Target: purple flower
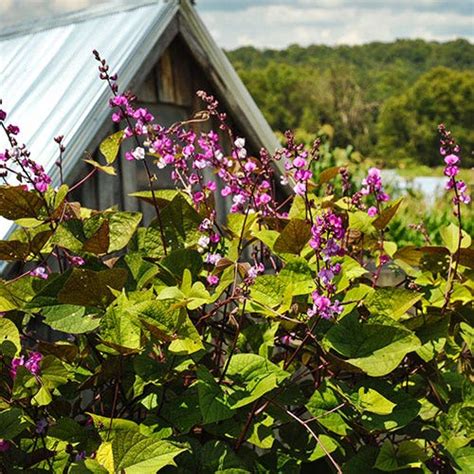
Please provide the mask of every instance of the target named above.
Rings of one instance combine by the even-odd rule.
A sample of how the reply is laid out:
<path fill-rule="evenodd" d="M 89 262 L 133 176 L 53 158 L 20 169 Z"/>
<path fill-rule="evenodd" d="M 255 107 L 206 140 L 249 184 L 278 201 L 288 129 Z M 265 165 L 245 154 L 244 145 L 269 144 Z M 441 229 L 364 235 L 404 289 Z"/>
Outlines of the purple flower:
<path fill-rule="evenodd" d="M 80 266 L 84 265 L 85 261 L 82 257 L 78 256 L 71 256 L 69 259 L 70 264 L 74 266 Z"/>
<path fill-rule="evenodd" d="M 43 418 L 44 419 L 39 420 L 36 425 L 36 433 L 40 434 L 44 434 L 48 425 L 48 424 L 47 420 Z"/>
<path fill-rule="evenodd" d="M 31 373 L 34 375 L 38 374 L 40 370 L 40 363 L 43 358 L 42 354 L 38 352 L 33 352 L 28 359 L 27 358 L 25 362 L 25 358 L 23 355 L 19 357 L 14 358 L 11 363 L 10 375 L 11 375 L 13 379 L 16 377 L 18 367 L 23 366 Z"/>
<path fill-rule="evenodd" d="M 331 319 L 337 315 L 342 313 L 343 308 L 339 301 L 332 302 L 330 298 L 326 296 L 320 294 L 316 291 L 312 292 L 313 307 L 308 310 L 309 317 L 318 316 L 324 319 Z"/>
<path fill-rule="evenodd" d="M 8 134 L 9 132 L 12 135 L 18 135 L 20 131 L 19 127 L 15 125 L 11 124 L 7 127 Z"/>
<path fill-rule="evenodd" d="M 257 264 L 256 264 L 250 267 L 247 274 L 250 279 L 255 279 L 257 276 L 265 271 L 265 268 L 263 264 L 261 263 Z"/>
<path fill-rule="evenodd" d="M 302 182 L 298 182 L 294 187 L 294 190 L 295 194 L 302 196 L 304 196 L 306 192 L 306 183 Z"/>
<path fill-rule="evenodd" d="M 49 275 L 45 267 L 41 266 L 39 266 L 29 272 L 29 275 L 35 277 L 37 277 L 43 279 L 47 279 Z"/>
<path fill-rule="evenodd" d="M 301 156 L 297 156 L 293 162 L 293 166 L 297 168 L 303 168 L 307 165 L 307 161 L 303 158 Z"/>
<path fill-rule="evenodd" d="M 218 284 L 219 282 L 219 277 L 216 275 L 210 275 L 207 277 L 207 281 L 209 285 L 214 286 Z"/>
<path fill-rule="evenodd" d="M 11 446 L 9 441 L 2 439 L 0 439 L 0 452 L 5 452 L 9 450 Z"/>
<path fill-rule="evenodd" d="M 457 175 L 459 172 L 459 167 L 458 167 L 454 165 L 447 165 L 444 170 L 444 174 L 449 177 L 453 177 Z"/>
<path fill-rule="evenodd" d="M 26 361 L 24 365 L 26 369 L 30 371 L 32 374 L 36 375 L 39 373 L 40 369 L 40 363 L 43 358 L 42 354 L 38 352 L 32 352 L 30 356 Z"/>
<path fill-rule="evenodd" d="M 213 264 L 211 265 L 216 265 L 222 258 L 222 256 L 218 253 L 213 254 L 209 253 L 208 253 L 205 258 L 206 263 Z"/>
<path fill-rule="evenodd" d="M 378 210 L 375 206 L 371 206 L 368 210 L 367 213 L 370 217 L 374 217 L 378 214 Z"/>
<path fill-rule="evenodd" d="M 6 119 L 7 115 L 6 111 L 5 111 L 1 109 L 0 110 L 0 121 L 4 121 Z"/>
<path fill-rule="evenodd" d="M 444 158 L 444 162 L 448 165 L 456 165 L 460 160 L 460 159 L 457 155 L 451 154 Z"/>
<path fill-rule="evenodd" d="M 87 456 L 86 451 L 80 451 L 75 457 L 75 462 L 79 462 L 86 459 Z"/>
<path fill-rule="evenodd" d="M 118 95 L 110 100 L 111 105 L 114 106 L 128 106 L 128 99 L 123 95 Z"/>

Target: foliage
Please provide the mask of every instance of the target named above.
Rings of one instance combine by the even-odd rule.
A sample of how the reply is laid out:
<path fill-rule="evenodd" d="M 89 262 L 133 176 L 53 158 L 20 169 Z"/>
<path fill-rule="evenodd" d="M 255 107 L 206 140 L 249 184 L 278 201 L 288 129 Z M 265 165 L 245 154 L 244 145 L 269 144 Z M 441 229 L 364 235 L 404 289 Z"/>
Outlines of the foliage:
<path fill-rule="evenodd" d="M 392 43 L 373 43 L 357 46 L 335 46 L 312 45 L 305 48 L 293 45 L 281 51 L 268 49 L 258 50 L 252 47 L 245 47 L 228 52 L 229 57 L 267 119 L 274 129 L 283 132 L 288 129 L 297 129 L 312 134 L 316 133 L 322 125 L 330 125 L 335 129 L 334 144 L 338 147 L 353 146 L 367 157 L 383 159 L 383 163 L 398 167 L 401 159 L 409 163 L 417 162 L 432 166 L 436 164 L 436 139 L 435 128 L 442 120 L 452 128 L 467 151 L 464 166 L 472 166 L 470 155 L 474 146 L 472 131 L 472 71 L 474 67 L 474 45 L 462 39 L 444 43 L 428 42 L 421 40 L 398 40 Z"/>
<path fill-rule="evenodd" d="M 154 208 L 156 219 L 142 224 L 140 213 L 87 209 L 69 199 L 74 186 L 53 187 L 43 169 L 32 161 L 25 147 L 17 144 L 18 127 L 7 124 L 7 114 L 0 110 L 0 122 L 11 144 L 1 157 L 9 180 L 21 179 L 21 184 L 0 186 L 0 214 L 19 226 L 1 246 L 3 260 L 17 264 L 0 284 L 0 468 L 2 472 L 134 473 L 175 472 L 229 473 L 300 472 L 319 469 L 329 472 L 472 472 L 472 395 L 470 358 L 472 347 L 473 246 L 471 236 L 462 230 L 465 205 L 469 201 L 464 184 L 458 178 L 459 149 L 445 129 L 440 129 L 455 213 L 453 223 L 440 230 L 441 244 L 398 247 L 391 232 L 401 202 L 389 200 L 378 169 L 372 167 L 356 189 L 346 169 L 324 158 L 331 154 L 319 140 L 307 150 L 288 132 L 286 146 L 272 155 L 263 149 L 257 157 L 248 152 L 243 138 L 234 136 L 213 97 L 199 91 L 207 112 L 231 140 L 231 152 L 225 153 L 217 133 L 193 130 L 193 121 L 162 128 L 148 111 L 134 106 L 131 94 L 118 94 L 117 78 L 96 51 L 101 78 L 111 86 L 113 119 L 124 133 L 107 138 L 101 148 L 108 167 L 114 167 L 118 142 L 127 147 L 128 166 L 143 166 L 151 179 L 151 166 L 171 167 L 177 190 L 160 191 L 151 187 L 134 195 Z M 227 219 L 223 222 L 213 209 L 217 192 L 232 201 Z M 282 186 L 290 198 L 281 203 L 276 198 L 279 177 L 293 186 Z"/>

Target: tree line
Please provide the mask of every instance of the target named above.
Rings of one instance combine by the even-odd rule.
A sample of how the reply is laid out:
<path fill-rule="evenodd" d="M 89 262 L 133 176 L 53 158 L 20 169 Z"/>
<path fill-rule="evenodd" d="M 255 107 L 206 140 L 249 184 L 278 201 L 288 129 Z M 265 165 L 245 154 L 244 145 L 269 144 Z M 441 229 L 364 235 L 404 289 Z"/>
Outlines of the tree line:
<path fill-rule="evenodd" d="M 334 145 L 342 147 L 352 145 L 365 156 L 380 160 L 389 166 L 401 163 L 420 163 L 432 166 L 440 163 L 436 150 L 436 126 L 443 121 L 449 126 L 464 145 L 464 163 L 468 166 L 474 165 L 474 129 L 474 45 L 463 39 L 443 43 L 414 40 L 400 40 L 390 43 L 377 42 L 355 46 L 334 46 L 314 45 L 307 47 L 292 45 L 283 50 L 260 50 L 253 47 L 244 47 L 228 52 L 228 56 L 272 127 L 281 132 L 291 128 L 299 131 L 302 136 L 317 134 L 323 125 L 332 125 Z"/>

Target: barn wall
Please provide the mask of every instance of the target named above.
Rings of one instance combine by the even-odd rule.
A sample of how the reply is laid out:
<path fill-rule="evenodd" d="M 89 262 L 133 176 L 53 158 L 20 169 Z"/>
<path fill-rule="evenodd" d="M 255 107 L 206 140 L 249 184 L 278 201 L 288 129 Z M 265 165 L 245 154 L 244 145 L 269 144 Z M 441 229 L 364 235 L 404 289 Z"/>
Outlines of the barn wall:
<path fill-rule="evenodd" d="M 191 52 L 178 34 L 164 52 L 138 88 L 133 91 L 137 97 L 137 105 L 147 107 L 159 123 L 168 126 L 176 122 L 188 119 L 196 112 L 205 108 L 195 92 L 201 89 L 218 97 L 207 77 L 207 73 L 194 60 Z M 110 176 L 100 172 L 87 182 L 76 194 L 74 198 L 90 208 L 103 209 L 116 206 L 120 209 L 143 212 L 145 222 L 149 222 L 154 216 L 154 209 L 149 205 L 127 195 L 133 192 L 148 189 L 148 180 L 142 163 L 126 161 L 123 150 L 116 164 L 117 176 Z M 173 188 L 169 170 L 159 170 L 154 164 L 152 159 L 147 158 L 151 167 L 157 178 L 155 188 Z M 220 198 L 216 204 L 219 216 L 223 217 L 228 213 L 229 204 Z M 197 131 L 213 129 L 218 131 L 217 123 L 203 123 L 193 126 Z M 77 174 L 76 181 L 87 174 L 88 168 L 83 164 Z M 229 138 L 219 131 L 227 153 L 230 149 Z M 108 133 L 104 133 L 104 138 L 116 130 L 112 123 Z M 98 150 L 94 157 L 99 161 Z M 232 117 L 228 117 L 232 126 Z"/>

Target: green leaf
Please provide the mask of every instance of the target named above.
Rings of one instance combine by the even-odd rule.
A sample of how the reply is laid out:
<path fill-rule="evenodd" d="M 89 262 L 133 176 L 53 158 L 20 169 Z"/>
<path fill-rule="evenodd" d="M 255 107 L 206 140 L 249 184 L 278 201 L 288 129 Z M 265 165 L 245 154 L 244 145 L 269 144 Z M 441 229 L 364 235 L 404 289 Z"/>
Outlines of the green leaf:
<path fill-rule="evenodd" d="M 161 220 L 163 227 L 163 233 L 167 244 L 168 250 L 174 250 L 182 248 L 187 248 L 196 245 L 201 235 L 199 228 L 202 218 L 181 194 L 177 194 L 174 198 L 161 212 Z M 139 243 L 141 251 L 148 257 L 157 258 L 161 257 L 163 253 L 162 237 L 158 221 L 155 219 L 146 230 L 145 232 L 139 235 Z"/>
<path fill-rule="evenodd" d="M 25 415 L 24 414 L 22 409 L 18 408 L 10 408 L 6 410 L 0 411 L 0 439 L 11 440 L 21 433 L 27 428 L 29 424 Z"/>
<path fill-rule="evenodd" d="M 68 304 L 86 306 L 106 306 L 115 299 L 110 288 L 117 290 L 121 290 L 124 286 L 127 278 L 127 273 L 125 269 L 115 268 L 97 272 L 85 269 L 74 268 L 68 279 L 61 290 L 58 295 L 58 300 L 64 304 Z"/>
<path fill-rule="evenodd" d="M 82 251 L 85 239 L 83 224 L 79 219 L 70 219 L 60 224 L 57 228 L 54 235 L 51 240 L 52 244 L 60 246 L 73 252 L 78 252 Z"/>
<path fill-rule="evenodd" d="M 349 229 L 357 230 L 365 234 L 373 234 L 376 230 L 373 224 L 372 219 L 366 212 L 361 211 L 357 211 L 349 213 Z"/>
<path fill-rule="evenodd" d="M 322 434 L 318 435 L 319 441 L 315 449 L 308 460 L 309 461 L 315 461 L 328 455 L 326 453 L 331 453 L 335 451 L 338 447 L 337 443 L 329 436 Z"/>
<path fill-rule="evenodd" d="M 278 280 L 288 288 L 291 287 L 291 293 L 293 296 L 304 295 L 311 293 L 315 289 L 315 285 L 311 269 L 306 260 L 302 258 L 298 258 L 288 259 L 285 266 L 278 275 Z"/>
<path fill-rule="evenodd" d="M 349 428 L 341 415 L 336 408 L 340 405 L 340 401 L 336 397 L 333 390 L 323 383 L 313 394 L 306 405 L 306 407 L 313 417 L 317 418 L 317 422 L 329 430 L 339 435 L 343 436 L 347 435 Z M 343 410 L 341 406 L 339 410 Z"/>
<path fill-rule="evenodd" d="M 211 474 L 211 473 L 222 474 L 241 474 L 250 473 L 246 468 L 244 462 L 239 458 L 228 444 L 222 441 L 217 440 L 213 440 L 207 442 L 203 447 L 201 453 L 201 465 L 204 467 L 203 472 Z"/>
<path fill-rule="evenodd" d="M 128 268 L 130 275 L 129 282 L 132 281 L 134 282 L 132 289 L 141 289 L 149 283 L 156 276 L 159 271 L 158 266 L 153 263 L 149 262 L 144 259 L 137 253 L 128 253 L 124 258 L 124 265 Z"/>
<path fill-rule="evenodd" d="M 413 333 L 391 319 L 384 317 L 372 317 L 366 322 L 359 322 L 356 313 L 347 316 L 329 330 L 324 340 L 329 346 L 344 356 L 349 358 L 347 362 L 359 368 L 371 376 L 378 377 L 388 374 L 398 366 L 407 353 L 414 351 L 421 345 L 420 340 Z"/>
<path fill-rule="evenodd" d="M 38 218 L 39 212 L 43 205 L 43 202 L 39 195 L 36 191 L 28 191 L 23 188 L 23 186 L 0 186 L 0 216 L 10 220 L 15 220 L 25 218 Z"/>
<path fill-rule="evenodd" d="M 114 167 L 110 166 L 102 165 L 96 161 L 91 159 L 84 159 L 83 161 L 91 165 L 97 169 L 109 175 L 114 176 L 117 174 Z"/>
<path fill-rule="evenodd" d="M 423 345 L 417 350 L 417 354 L 426 362 L 430 361 L 442 352 L 447 340 L 449 324 L 450 320 L 449 316 L 444 316 L 437 320 L 432 320 L 428 319 L 420 328 L 415 331 Z"/>
<path fill-rule="evenodd" d="M 440 228 L 440 234 L 443 242 L 451 254 L 457 253 L 458 248 L 469 248 L 472 242 L 471 237 L 463 229 L 461 232 L 462 237 L 460 242 L 460 236 L 459 227 L 452 223 L 448 226 Z"/>
<path fill-rule="evenodd" d="M 275 388 L 288 377 L 290 374 L 269 361 L 269 360 L 256 354 L 237 354 L 232 357 L 228 367 L 227 376 L 235 383 L 232 387 L 233 393 L 229 396 L 229 400 L 231 408 L 238 408 L 253 402 Z"/>
<path fill-rule="evenodd" d="M 130 308 L 146 325 L 149 330 L 158 338 L 165 341 L 172 341 L 169 347 L 170 351 L 182 355 L 194 353 L 202 349 L 203 345 L 199 334 L 187 314 L 185 309 L 174 306 L 172 299 L 163 301 L 156 300 L 141 303 Z"/>
<path fill-rule="evenodd" d="M 362 392 L 370 394 L 375 392 L 388 401 L 388 403 L 376 397 L 369 397 L 369 401 L 379 399 L 385 407 L 380 411 L 388 411 L 390 404 L 393 404 L 391 413 L 377 413 L 373 411 L 367 410 L 360 416 L 360 422 L 367 431 L 376 433 L 386 431 L 391 431 L 399 429 L 407 425 L 415 419 L 420 411 L 420 403 L 403 390 L 395 388 L 388 383 L 381 380 L 374 380 L 366 379 L 357 387 L 351 397 L 356 407 L 360 410 L 364 410 L 364 406 L 360 406 L 360 398 L 359 394 Z"/>
<path fill-rule="evenodd" d="M 194 280 L 197 278 L 202 268 L 203 263 L 201 254 L 197 251 L 192 249 L 178 249 L 169 254 L 160 262 L 160 266 L 165 268 L 173 275 L 177 278 L 181 278 L 185 269 L 189 269 Z"/>
<path fill-rule="evenodd" d="M 98 431 L 100 436 L 102 440 L 109 440 L 113 439 L 118 432 L 139 432 L 140 428 L 138 424 L 133 421 L 125 419 L 119 418 L 110 418 L 102 416 L 90 412 L 86 414 L 92 418 L 92 420 L 94 425 Z"/>
<path fill-rule="evenodd" d="M 99 332 L 102 342 L 121 352 L 125 353 L 138 351 L 142 348 L 141 339 L 141 330 L 140 323 L 135 314 L 127 310 L 126 303 L 120 304 L 126 298 L 121 296 L 118 301 L 119 306 L 109 308 L 100 322 L 100 328 Z"/>
<path fill-rule="evenodd" d="M 235 213 L 227 215 L 227 227 L 232 233 L 236 238 L 240 238 L 242 235 L 242 239 L 248 239 L 250 236 L 250 231 L 252 226 L 255 222 L 257 217 L 257 213 L 249 214 L 242 214 Z"/>
<path fill-rule="evenodd" d="M 311 226 L 307 221 L 299 219 L 291 219 L 280 234 L 280 235 L 276 240 L 273 249 L 275 252 L 282 253 L 287 253 L 299 255 L 310 239 L 311 237 Z"/>
<path fill-rule="evenodd" d="M 222 389 L 217 383 L 212 375 L 207 368 L 200 366 L 197 370 L 198 381 L 197 384 L 199 400 L 199 407 L 202 415 L 203 421 L 206 424 L 218 422 L 232 417 L 234 413 L 234 410 L 230 409 L 228 400 Z"/>
<path fill-rule="evenodd" d="M 85 307 L 81 306 L 71 305 L 65 305 L 55 305 L 46 307 L 42 309 L 43 316 L 45 317 L 44 323 L 56 330 L 71 334 L 82 334 L 96 329 L 99 325 L 99 319 L 93 317 L 98 315 L 94 313 L 88 313 Z"/>
<path fill-rule="evenodd" d="M 162 190 L 154 190 L 155 199 L 160 209 L 166 207 L 176 196 L 181 195 L 191 203 L 189 198 L 182 191 L 170 189 L 164 189 Z M 154 205 L 153 195 L 151 191 L 147 190 L 148 191 L 140 191 L 129 194 L 129 196 L 137 198 L 149 204 Z"/>
<path fill-rule="evenodd" d="M 400 198 L 391 206 L 383 210 L 377 218 L 373 222 L 373 226 L 377 229 L 381 230 L 385 229 L 397 212 L 403 200 L 404 199 Z"/>
<path fill-rule="evenodd" d="M 399 319 L 422 298 L 422 294 L 402 288 L 386 287 L 382 288 L 378 288 L 366 298 L 364 303 L 366 307 L 372 314 L 390 317 L 396 320 Z"/>
<path fill-rule="evenodd" d="M 283 300 L 284 294 L 285 296 L 286 285 L 284 280 L 280 280 L 278 276 L 274 275 L 260 275 L 255 279 L 254 283 L 251 287 L 250 295 L 253 300 L 263 305 L 274 308 L 280 304 Z"/>
<path fill-rule="evenodd" d="M 8 356 L 13 357 L 18 354 L 21 350 L 20 335 L 18 330 L 15 324 L 11 321 L 4 317 L 0 317 L 0 353 Z"/>
<path fill-rule="evenodd" d="M 336 166 L 332 167 L 331 167 L 324 170 L 319 174 L 318 179 L 319 183 L 322 184 L 326 183 L 338 176 L 341 168 L 342 167 Z"/>
<path fill-rule="evenodd" d="M 86 252 L 94 253 L 95 255 L 99 255 L 106 254 L 109 248 L 110 240 L 110 229 L 108 220 L 101 219 L 101 224 L 89 238 L 84 242 L 82 250 Z M 92 219 L 89 219 L 86 223 L 86 225 L 91 223 Z"/>
<path fill-rule="evenodd" d="M 112 213 L 107 213 L 106 216 L 109 222 L 109 236 L 110 242 L 108 252 L 115 252 L 122 249 L 127 245 L 134 234 L 142 218 L 142 214 L 138 212 L 114 212 Z"/>
<path fill-rule="evenodd" d="M 119 431 L 115 435 L 112 441 L 102 443 L 98 448 L 96 458 L 99 463 L 108 470 L 110 474 L 121 472 L 128 474 L 154 474 L 166 466 L 176 466 L 174 459 L 181 453 L 189 449 L 180 444 L 162 440 L 156 436 L 147 437 L 135 431 Z"/>
<path fill-rule="evenodd" d="M 374 467 L 385 472 L 392 472 L 410 468 L 410 469 L 423 467 L 423 461 L 427 459 L 427 456 L 424 450 L 416 443 L 412 441 L 402 441 L 396 446 L 387 440 L 383 444 L 377 457 L 376 462 Z"/>
<path fill-rule="evenodd" d="M 360 387 L 358 393 L 358 404 L 363 411 L 372 412 L 380 415 L 384 415 L 392 413 L 393 409 L 397 405 L 386 398 L 378 392 L 372 388 Z"/>
<path fill-rule="evenodd" d="M 30 246 L 26 243 L 17 240 L 5 241 L 1 240 L 0 243 L 0 260 L 9 261 L 15 261 L 19 260 L 22 261 L 26 259 L 30 253 Z"/>
<path fill-rule="evenodd" d="M 119 150 L 124 137 L 124 131 L 119 131 L 109 136 L 100 144 L 99 149 L 102 154 L 106 160 L 107 164 L 111 164 L 114 163 L 118 155 Z"/>

